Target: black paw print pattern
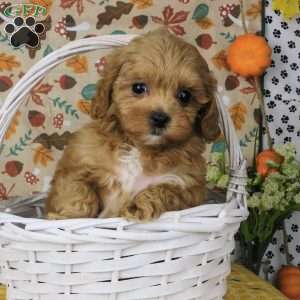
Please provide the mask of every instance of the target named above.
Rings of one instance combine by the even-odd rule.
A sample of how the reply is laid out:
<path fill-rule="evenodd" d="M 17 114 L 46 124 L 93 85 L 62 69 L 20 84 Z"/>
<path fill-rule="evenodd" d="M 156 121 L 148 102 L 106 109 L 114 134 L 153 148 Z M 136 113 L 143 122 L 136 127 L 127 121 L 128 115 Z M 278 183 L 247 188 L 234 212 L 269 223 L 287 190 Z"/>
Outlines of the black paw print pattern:
<path fill-rule="evenodd" d="M 291 85 L 287 84 L 284 86 L 284 91 L 289 94 L 292 92 L 292 88 Z"/>
<path fill-rule="evenodd" d="M 287 124 L 289 120 L 289 116 L 285 115 L 284 114 L 281 118 L 281 120 L 283 124 Z"/>
<path fill-rule="evenodd" d="M 296 45 L 294 41 L 288 41 L 288 47 L 292 49 L 296 48 Z"/>
<path fill-rule="evenodd" d="M 300 227 L 296 224 L 292 224 L 291 228 L 292 232 L 298 232 L 299 228 Z"/>
<path fill-rule="evenodd" d="M 265 18 L 264 16 L 266 38 L 271 46 L 273 51 L 271 66 L 268 68 L 264 77 L 264 95 L 266 107 L 266 112 L 269 129 L 272 137 L 276 144 L 281 143 L 293 142 L 298 146 L 299 160 L 300 158 L 300 141 L 299 136 L 300 128 L 299 124 L 300 118 L 300 26 L 300 17 L 287 21 L 283 18 L 279 11 L 274 12 L 271 5 L 265 5 Z"/>
<path fill-rule="evenodd" d="M 288 63 L 288 56 L 286 55 L 281 55 L 280 59 L 282 63 L 286 63 L 284 64 Z"/>
<path fill-rule="evenodd" d="M 264 89 L 263 94 L 264 92 L 264 97 L 270 97 L 271 95 L 271 94 L 270 90 Z"/>
<path fill-rule="evenodd" d="M 297 63 L 291 63 L 290 66 L 291 70 L 295 71 L 299 69 L 299 67 Z"/>
<path fill-rule="evenodd" d="M 281 28 L 286 30 L 287 29 L 289 28 L 288 23 L 284 21 L 285 22 L 281 22 Z"/>
<path fill-rule="evenodd" d="M 43 33 L 45 29 L 43 23 L 36 23 L 35 19 L 31 16 L 24 19 L 21 17 L 16 17 L 13 21 L 13 23 L 9 23 L 5 26 L 4 30 L 10 35 L 10 42 L 12 46 L 17 48 L 24 45 L 34 48 L 39 45 L 39 34 Z"/>
<path fill-rule="evenodd" d="M 287 238 L 287 242 L 289 243 L 293 241 L 293 236 L 289 234 Z"/>
<path fill-rule="evenodd" d="M 280 46 L 276 46 L 273 48 L 273 52 L 276 54 L 282 53 L 281 52 L 281 47 Z"/>
<path fill-rule="evenodd" d="M 276 135 L 280 136 L 283 132 L 282 128 L 280 127 L 276 128 L 276 132 L 275 130 L 276 134 Z"/>
<path fill-rule="evenodd" d="M 271 251 L 267 251 L 265 255 L 267 258 L 272 259 L 274 256 L 273 252 Z"/>
<path fill-rule="evenodd" d="M 278 85 L 279 81 L 279 79 L 278 78 L 274 76 L 272 79 L 272 83 L 275 85 Z"/>
<path fill-rule="evenodd" d="M 281 70 L 280 73 L 280 77 L 281 75 L 282 79 L 284 79 L 288 77 L 288 74 L 286 70 Z"/>
<path fill-rule="evenodd" d="M 290 133 L 294 132 L 295 128 L 295 126 L 293 125 L 288 125 L 287 127 L 287 131 Z"/>
<path fill-rule="evenodd" d="M 276 232 L 272 238 L 268 248 L 265 253 L 264 257 L 264 261 L 268 261 L 269 264 L 268 268 L 269 278 L 271 280 L 275 279 L 275 275 L 285 261 L 286 257 L 285 247 L 283 242 L 284 240 L 282 228 Z M 300 225 L 299 222 L 300 213 L 297 213 L 297 215 L 291 214 L 285 221 L 285 225 L 287 236 L 287 245 L 289 253 L 289 257 L 290 261 L 292 261 L 294 265 L 300 265 L 300 232 L 292 231 L 298 229 Z"/>
<path fill-rule="evenodd" d="M 271 24 L 273 20 L 272 16 L 266 16 L 265 19 L 265 23 L 267 24 Z"/>
<path fill-rule="evenodd" d="M 290 136 L 286 136 L 284 139 L 284 143 L 283 141 L 284 144 L 292 142 L 291 141 L 291 137 Z"/>
<path fill-rule="evenodd" d="M 268 102 L 267 104 L 268 108 L 272 108 L 271 109 L 276 107 L 276 105 L 275 101 L 271 100 L 273 101 Z"/>
<path fill-rule="evenodd" d="M 280 38 L 281 36 L 281 31 L 277 29 L 274 29 L 273 32 L 273 36 L 277 38 Z"/>

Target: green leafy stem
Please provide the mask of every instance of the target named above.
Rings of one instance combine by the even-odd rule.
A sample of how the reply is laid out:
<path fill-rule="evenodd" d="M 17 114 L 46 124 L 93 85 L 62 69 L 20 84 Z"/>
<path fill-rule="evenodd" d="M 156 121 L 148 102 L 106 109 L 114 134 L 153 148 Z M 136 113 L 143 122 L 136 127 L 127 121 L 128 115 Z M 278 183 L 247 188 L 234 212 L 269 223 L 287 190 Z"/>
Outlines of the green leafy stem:
<path fill-rule="evenodd" d="M 18 156 L 19 152 L 22 152 L 27 145 L 28 147 L 30 140 L 31 142 L 32 136 L 32 131 L 30 128 L 27 133 L 22 137 L 20 138 L 18 143 L 11 147 L 10 148 L 9 154 L 6 156 L 15 155 L 13 156 Z"/>
<path fill-rule="evenodd" d="M 232 42 L 236 39 L 236 37 L 233 33 L 233 35 L 229 32 L 221 32 L 220 35 L 224 37 L 227 41 Z"/>
<path fill-rule="evenodd" d="M 257 136 L 257 132 L 258 128 L 254 127 L 251 131 L 246 134 L 245 133 L 244 139 L 243 137 L 240 141 L 240 146 L 243 147 L 247 147 L 247 145 L 253 141 L 256 137 Z"/>
<path fill-rule="evenodd" d="M 60 109 L 64 110 L 65 113 L 73 116 L 78 119 L 79 119 L 79 115 L 77 110 L 70 104 L 65 100 L 63 100 L 59 97 L 55 98 L 50 98 L 52 101 L 55 107 L 59 107 Z"/>

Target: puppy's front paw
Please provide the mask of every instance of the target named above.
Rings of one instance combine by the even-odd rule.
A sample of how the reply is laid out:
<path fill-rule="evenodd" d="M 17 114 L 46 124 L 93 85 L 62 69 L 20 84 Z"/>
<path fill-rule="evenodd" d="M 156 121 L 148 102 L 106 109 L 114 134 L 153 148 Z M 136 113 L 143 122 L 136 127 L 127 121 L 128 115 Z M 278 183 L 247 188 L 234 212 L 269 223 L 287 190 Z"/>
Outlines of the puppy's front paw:
<path fill-rule="evenodd" d="M 150 221 L 157 218 L 161 215 L 162 211 L 162 209 L 161 204 L 153 199 L 149 198 L 149 196 L 148 195 L 144 193 L 140 193 L 131 201 L 125 203 L 125 204 L 121 210 L 120 215 L 125 218 L 131 220 L 137 220 L 145 222 L 146 221 Z"/>

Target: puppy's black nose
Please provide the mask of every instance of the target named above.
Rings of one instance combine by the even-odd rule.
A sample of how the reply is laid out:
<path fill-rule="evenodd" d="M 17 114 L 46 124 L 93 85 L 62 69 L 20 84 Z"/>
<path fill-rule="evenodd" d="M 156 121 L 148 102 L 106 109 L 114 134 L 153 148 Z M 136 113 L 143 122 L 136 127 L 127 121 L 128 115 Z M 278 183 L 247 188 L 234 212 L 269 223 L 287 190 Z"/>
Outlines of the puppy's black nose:
<path fill-rule="evenodd" d="M 158 111 L 154 112 L 152 112 L 150 116 L 150 123 L 152 127 L 161 128 L 161 129 L 165 128 L 168 123 L 169 123 L 170 119 L 169 115 L 164 112 Z"/>

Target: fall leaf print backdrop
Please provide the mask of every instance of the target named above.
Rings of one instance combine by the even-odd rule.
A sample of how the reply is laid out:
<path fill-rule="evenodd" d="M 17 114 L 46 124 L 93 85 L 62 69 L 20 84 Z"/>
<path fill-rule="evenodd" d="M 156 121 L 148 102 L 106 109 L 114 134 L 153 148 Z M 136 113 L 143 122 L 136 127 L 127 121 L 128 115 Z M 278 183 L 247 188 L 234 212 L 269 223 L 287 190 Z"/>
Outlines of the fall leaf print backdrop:
<path fill-rule="evenodd" d="M 253 79 L 245 80 L 230 72 L 226 64 L 226 49 L 236 36 L 242 33 L 239 0 L 131 0 L 127 1 L 105 0 L 24 0 L 24 2 L 43 5 L 47 8 L 48 16 L 41 20 L 45 27 L 39 47 L 33 49 L 28 47 L 13 49 L 4 30 L 5 23 L 0 18 L 0 106 L 12 87 L 35 62 L 72 40 L 94 35 L 131 33 L 140 34 L 162 26 L 167 26 L 170 31 L 195 45 L 208 62 L 218 81 L 218 91 L 227 108 L 239 136 L 242 149 L 251 162 L 254 141 L 258 126 L 255 118 L 257 103 Z M 0 146 L 0 201 L 14 195 L 24 195 L 47 190 L 56 164 L 72 132 L 88 121 L 91 101 L 95 91 L 95 83 L 100 78 L 105 62 L 105 51 L 97 51 L 92 53 L 76 55 L 49 72 L 47 76 L 34 87 L 13 119 L 5 137 L 4 144 Z M 250 30 L 256 32 L 260 30 L 261 22 L 261 3 L 257 0 L 246 0 L 246 14 Z M 207 151 L 224 151 L 224 140 L 221 136 Z M 0 1 L 0 12 L 9 5 L 17 2 L 12 1 Z"/>

